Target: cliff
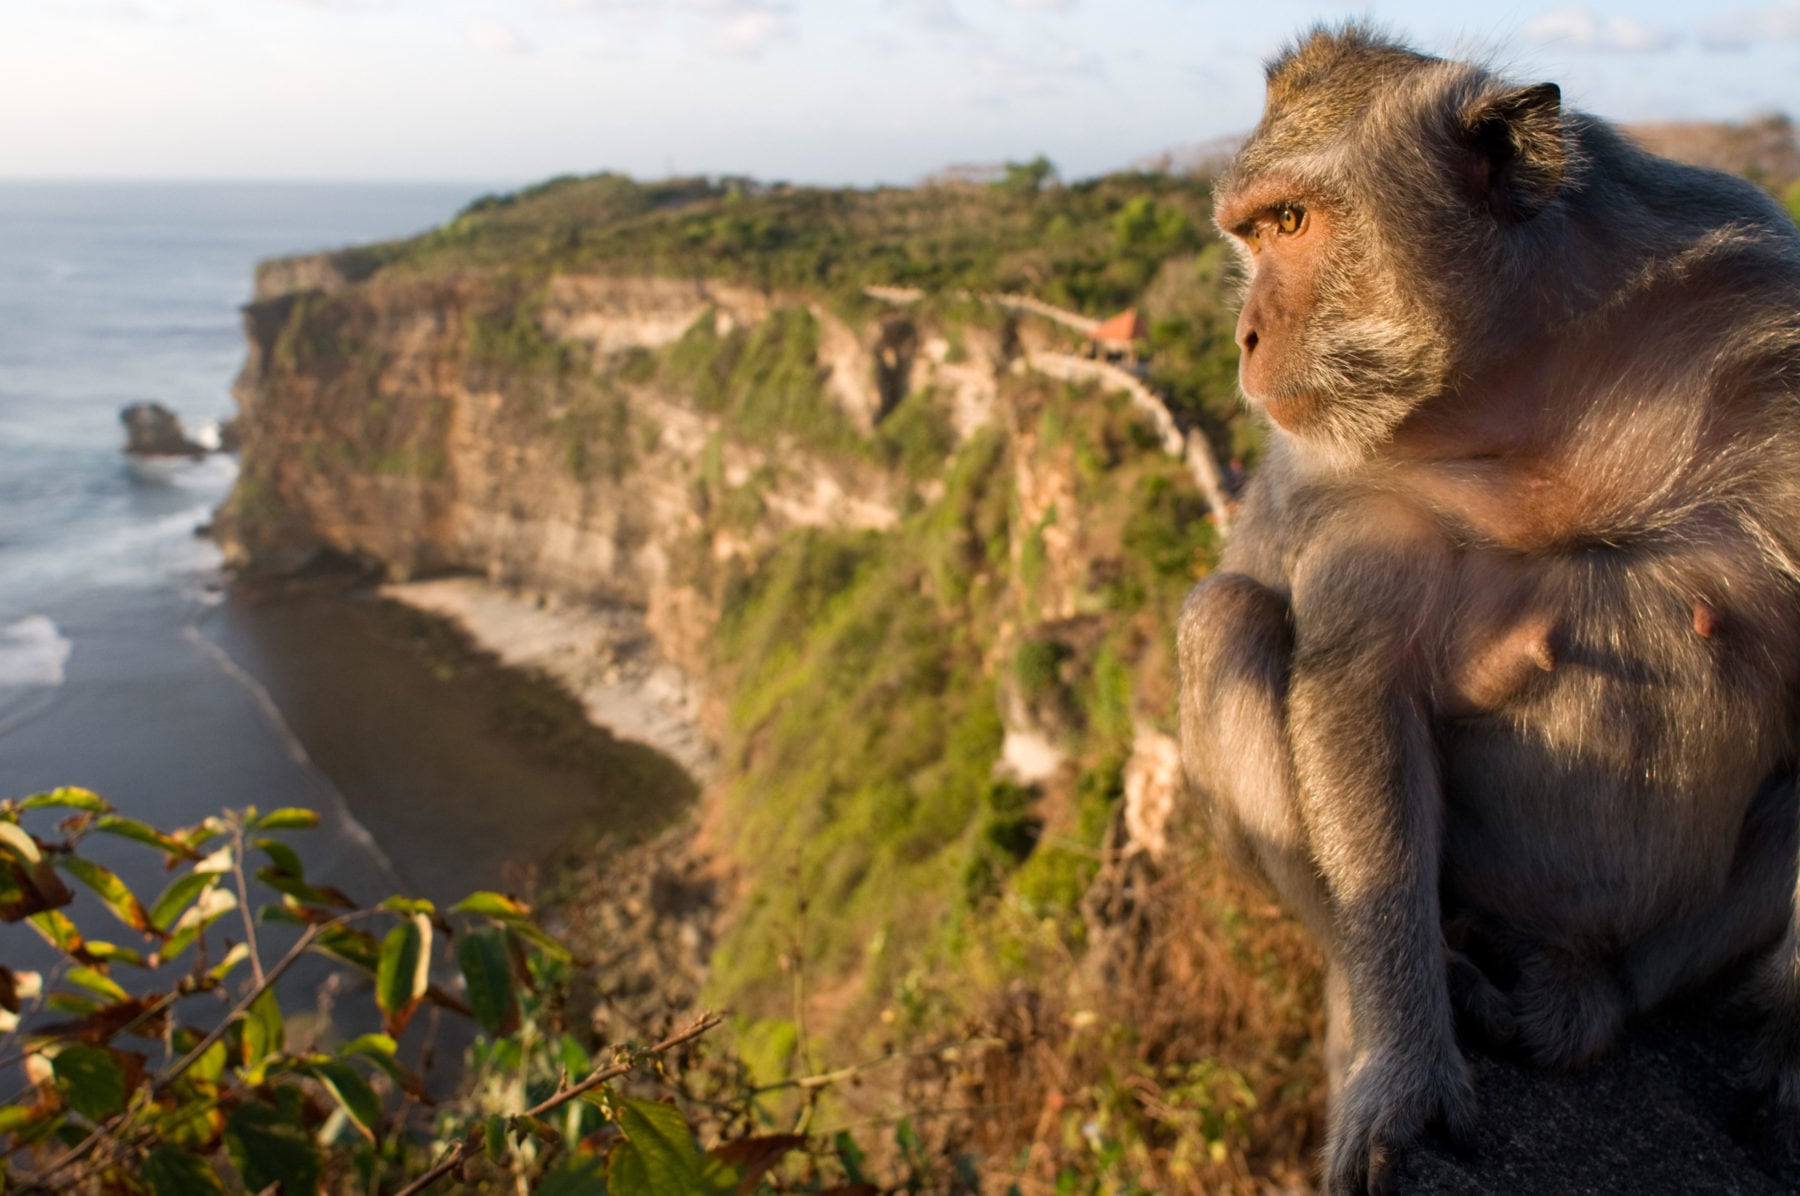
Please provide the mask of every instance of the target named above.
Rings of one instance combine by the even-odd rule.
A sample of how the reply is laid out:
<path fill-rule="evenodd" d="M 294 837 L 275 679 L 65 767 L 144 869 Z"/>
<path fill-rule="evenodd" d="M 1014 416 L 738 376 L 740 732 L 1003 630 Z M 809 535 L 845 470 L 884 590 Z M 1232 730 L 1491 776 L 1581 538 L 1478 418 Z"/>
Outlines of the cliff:
<path fill-rule="evenodd" d="M 244 319 L 250 351 L 236 390 L 246 428 L 240 481 L 214 528 L 242 572 L 292 573 L 325 556 L 346 557 L 392 581 L 462 575 L 410 594 L 453 614 L 483 608 L 538 646 L 516 658 L 549 669 L 602 708 L 635 698 L 619 676 L 679 676 L 717 753 L 698 837 L 723 906 L 696 971 L 703 999 L 735 1011 L 735 1050 L 763 1083 L 875 1053 L 897 1061 L 887 1079 L 838 1094 L 845 1113 L 881 1118 L 930 1105 L 929 1141 L 991 1161 L 997 1176 L 1059 1190 L 1300 1191 L 1318 1134 L 1317 961 L 1294 925 L 1220 866 L 1181 812 L 1173 745 L 1175 610 L 1218 547 L 1204 461 L 1256 455 L 1256 431 L 1236 416 L 1224 256 L 1206 232 L 1205 185 L 1158 175 L 1120 176 L 1064 189 L 1023 174 L 994 186 L 832 193 L 691 180 L 644 186 L 606 175 L 478 201 L 448 226 L 413 241 L 264 264 Z M 1679 1028 L 1637 1043 L 1586 1083 L 1480 1062 L 1488 1135 L 1476 1162 L 1426 1152 L 1409 1164 L 1418 1191 L 1554 1191 L 1571 1174 L 1597 1192 L 1623 1176 L 1706 1174 L 1754 1192 L 1766 1178 L 1724 1134 L 1716 1050 Z M 1148 361 L 1129 378 L 1086 359 L 1082 326 L 1130 305 L 1149 318 Z M 1633 1142 L 1638 1161 L 1583 1169 L 1587 1141 Z M 1669 1099 L 1651 1128 L 1629 1099 L 1638 1084 Z"/>
<path fill-rule="evenodd" d="M 554 615 L 595 609 L 644 631 L 641 649 L 706 694 L 703 722 L 719 754 L 701 831 L 724 901 L 703 997 L 737 1011 L 737 1049 L 759 1076 L 972 1035 L 955 1083 L 1006 1103 L 1005 1119 L 947 1109 L 929 1134 L 1054 1178 L 1066 1168 L 1249 1191 L 1269 1176 L 1292 1176 L 1315 1116 L 1310 955 L 1289 923 L 1206 864 L 1206 846 L 1164 834 L 1173 793 L 1173 611 L 1217 547 L 1182 432 L 1229 454 L 1255 447 L 1220 379 L 1230 340 L 1203 184 L 1153 175 L 1041 190 L 1039 181 L 860 194 L 681 183 L 646 186 L 603 175 L 479 202 L 445 228 L 409 242 L 265 264 L 244 319 L 250 351 L 236 389 L 246 426 L 240 480 L 214 529 L 241 573 L 293 573 L 324 557 L 348 558 L 391 581 L 471 574 Z M 1163 345 L 1139 378 L 1096 367 L 1043 368 L 1091 350 L 1075 327 L 1146 300 Z M 910 1065 L 839 1099 L 884 1114 L 931 1069 Z M 993 294 L 1031 294 L 1070 313 L 1062 323 L 992 301 Z M 1122 1092 L 1166 1091 L 1154 1111 L 1106 1112 Z M 1078 1128 L 1099 1118 L 1117 1149 L 1096 1155 Z M 1205 1136 L 1189 1132 L 1190 1109 L 1216 1113 Z M 560 674 L 608 674 L 611 657 Z M 1142 924 L 1148 906 L 1184 912 Z"/>

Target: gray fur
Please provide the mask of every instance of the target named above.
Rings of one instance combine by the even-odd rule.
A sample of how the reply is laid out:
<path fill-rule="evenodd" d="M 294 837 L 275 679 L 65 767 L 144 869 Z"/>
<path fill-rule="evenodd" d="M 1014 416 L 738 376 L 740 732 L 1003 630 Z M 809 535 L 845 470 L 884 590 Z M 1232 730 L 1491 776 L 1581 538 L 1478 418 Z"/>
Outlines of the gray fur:
<path fill-rule="evenodd" d="M 1221 842 L 1271 882 L 1320 940 L 1330 962 L 1332 1093 L 1324 1179 L 1332 1194 L 1387 1190 L 1395 1153 L 1429 1125 L 1465 1132 L 1475 1107 L 1454 1024 L 1485 1027 L 1548 1066 L 1574 1066 L 1607 1049 L 1625 1018 L 1772 946 L 1760 993 L 1770 1015 L 1765 1075 L 1785 1125 L 1800 1130 L 1800 931 L 1794 927 L 1796 702 L 1800 668 L 1800 236 L 1784 214 L 1746 182 L 1649 157 L 1600 121 L 1556 108 L 1554 88 L 1517 89 L 1476 66 L 1427 58 L 1354 27 L 1314 33 L 1271 66 L 1269 110 L 1220 189 L 1220 212 L 1275 177 L 1331 219 L 1331 245 L 1305 328 L 1282 346 L 1283 380 L 1324 400 L 1317 421 L 1295 432 L 1271 426 L 1271 448 L 1246 498 L 1219 574 L 1196 588 L 1180 618 L 1183 760 Z M 1516 120 L 1513 146 L 1470 164 L 1471 128 L 1493 143 L 1493 119 Z M 1476 949 L 1446 947 L 1447 913 Z M 1479 684 L 1457 676 L 1464 660 L 1483 660 Z M 1517 641 L 1529 664 L 1492 659 Z"/>

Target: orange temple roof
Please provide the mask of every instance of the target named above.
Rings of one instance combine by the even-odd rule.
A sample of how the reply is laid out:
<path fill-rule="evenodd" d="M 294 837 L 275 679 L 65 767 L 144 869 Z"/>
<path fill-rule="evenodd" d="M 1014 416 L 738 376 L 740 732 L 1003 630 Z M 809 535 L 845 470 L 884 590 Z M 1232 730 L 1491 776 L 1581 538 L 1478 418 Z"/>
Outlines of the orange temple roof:
<path fill-rule="evenodd" d="M 1148 338 L 1148 327 L 1134 307 L 1124 311 L 1097 325 L 1090 334 L 1097 341 L 1127 344 Z"/>

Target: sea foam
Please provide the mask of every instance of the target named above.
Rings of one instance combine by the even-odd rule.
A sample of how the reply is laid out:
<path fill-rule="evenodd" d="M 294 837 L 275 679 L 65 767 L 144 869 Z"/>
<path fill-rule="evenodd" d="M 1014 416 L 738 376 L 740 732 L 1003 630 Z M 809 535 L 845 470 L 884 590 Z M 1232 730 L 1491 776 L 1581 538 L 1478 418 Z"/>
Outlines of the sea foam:
<path fill-rule="evenodd" d="M 52 620 L 42 615 L 30 615 L 0 629 L 0 688 L 53 687 L 62 685 L 65 678 L 64 669 L 72 650 L 71 641 L 63 635 Z"/>

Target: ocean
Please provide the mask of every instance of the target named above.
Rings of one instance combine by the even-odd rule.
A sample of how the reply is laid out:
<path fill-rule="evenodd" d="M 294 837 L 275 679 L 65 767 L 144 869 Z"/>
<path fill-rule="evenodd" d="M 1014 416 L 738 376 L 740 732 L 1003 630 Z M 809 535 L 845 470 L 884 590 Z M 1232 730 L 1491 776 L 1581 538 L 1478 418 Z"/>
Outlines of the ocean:
<path fill-rule="evenodd" d="M 481 188 L 465 185 L 90 184 L 0 183 L 0 796 L 21 796 L 60 784 L 92 787 L 126 812 L 159 825 L 185 825 L 227 806 L 306 806 L 322 811 L 326 824 L 296 841 L 313 874 L 368 902 L 401 890 L 442 900 L 509 881 L 509 866 L 551 852 L 600 799 L 589 780 L 522 758 L 455 686 L 442 684 L 426 660 L 375 634 L 340 603 L 263 609 L 234 599 L 224 587 L 217 548 L 195 533 L 230 490 L 236 463 L 228 456 L 142 466 L 124 457 L 120 408 L 151 399 L 176 411 L 190 431 L 233 414 L 229 388 L 245 354 L 239 317 L 260 258 L 410 234 L 444 221 Z M 154 893 L 160 884 L 139 848 L 95 840 L 93 853 Z"/>

